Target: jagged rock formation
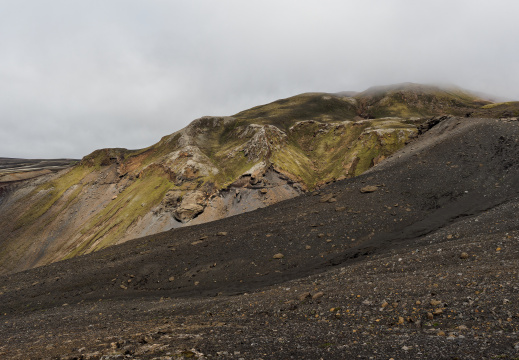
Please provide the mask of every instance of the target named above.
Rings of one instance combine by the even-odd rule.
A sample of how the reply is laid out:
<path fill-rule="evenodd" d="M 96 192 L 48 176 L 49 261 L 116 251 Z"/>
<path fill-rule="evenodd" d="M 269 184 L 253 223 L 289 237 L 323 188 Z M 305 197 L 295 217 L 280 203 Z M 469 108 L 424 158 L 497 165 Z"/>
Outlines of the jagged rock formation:
<path fill-rule="evenodd" d="M 93 152 L 72 168 L 31 180 L 1 193 L 0 212 L 11 215 L 0 218 L 0 273 L 21 270 L 90 252 L 131 239 L 182 226 L 211 221 L 269 205 L 337 180 L 359 175 L 401 148 L 416 135 L 426 116 L 457 112 L 476 111 L 490 104 L 468 94 L 415 85 L 407 85 L 384 89 L 373 89 L 357 94 L 304 94 L 247 110 L 230 117 L 205 117 L 195 120 L 186 128 L 164 137 L 157 144 L 141 150 L 104 149 Z"/>

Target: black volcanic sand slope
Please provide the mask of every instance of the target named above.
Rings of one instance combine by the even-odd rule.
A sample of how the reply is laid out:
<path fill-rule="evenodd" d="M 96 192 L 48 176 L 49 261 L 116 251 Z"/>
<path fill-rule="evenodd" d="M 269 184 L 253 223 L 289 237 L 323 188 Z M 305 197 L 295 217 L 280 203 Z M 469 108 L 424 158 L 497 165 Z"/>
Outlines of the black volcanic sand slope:
<path fill-rule="evenodd" d="M 180 357 L 261 358 L 376 358 L 490 358 L 494 356 L 519 356 L 517 289 L 516 213 L 519 193 L 519 123 L 484 119 L 445 118 L 412 144 L 360 177 L 333 183 L 325 189 L 249 213 L 214 222 L 154 235 L 73 259 L 0 278 L 1 338 L 10 340 L 0 344 L 0 352 L 6 359 L 38 354 L 68 358 L 100 358 L 105 355 L 147 359 Z"/>

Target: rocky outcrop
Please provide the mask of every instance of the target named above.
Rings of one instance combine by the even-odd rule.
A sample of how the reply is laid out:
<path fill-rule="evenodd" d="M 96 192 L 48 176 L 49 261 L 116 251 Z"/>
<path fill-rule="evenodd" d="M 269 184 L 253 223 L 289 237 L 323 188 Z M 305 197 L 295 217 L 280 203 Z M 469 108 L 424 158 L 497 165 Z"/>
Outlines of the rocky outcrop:
<path fill-rule="evenodd" d="M 168 170 L 170 173 L 175 174 L 176 183 L 180 185 L 183 181 L 191 181 L 201 177 L 215 176 L 220 171 L 211 161 L 197 146 L 188 145 L 176 151 L 163 157 L 160 161 Z"/>
<path fill-rule="evenodd" d="M 286 133 L 272 125 L 265 125 L 251 124 L 245 127 L 238 128 L 234 135 L 241 139 L 249 139 L 246 143 L 240 145 L 235 148 L 229 153 L 228 157 L 234 157 L 238 152 L 242 152 L 244 156 L 246 156 L 248 160 L 254 162 L 270 157 L 273 151 L 279 151 L 285 144 L 286 146 L 287 137 Z"/>
<path fill-rule="evenodd" d="M 436 116 L 438 117 L 433 117 L 429 119 L 417 127 L 418 131 L 418 134 L 423 134 L 428 131 L 435 126 L 442 122 L 451 118 L 453 117 L 451 116 Z"/>
<path fill-rule="evenodd" d="M 163 199 L 163 207 L 164 211 L 171 211 L 177 220 L 183 223 L 190 221 L 204 210 L 207 200 L 207 195 L 201 191 L 191 191 L 184 194 L 179 190 L 170 190 Z"/>

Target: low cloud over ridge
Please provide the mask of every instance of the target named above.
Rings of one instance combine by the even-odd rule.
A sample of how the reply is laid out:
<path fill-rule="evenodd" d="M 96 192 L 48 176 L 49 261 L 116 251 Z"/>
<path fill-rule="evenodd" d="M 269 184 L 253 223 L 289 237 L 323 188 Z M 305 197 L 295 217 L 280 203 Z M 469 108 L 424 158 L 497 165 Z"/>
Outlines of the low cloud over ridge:
<path fill-rule="evenodd" d="M 266 1 L 259 3 L 236 1 L 110 1 L 0 1 L 0 126 L 0 156 L 37 158 L 46 157 L 81 157 L 95 149 L 105 147 L 141 148 L 150 145 L 162 136 L 176 131 L 201 115 L 229 115 L 252 106 L 308 91 L 363 90 L 370 86 L 408 81 L 425 83 L 448 82 L 465 88 L 519 100 L 519 48 L 514 46 L 519 28 L 515 15 L 519 12 L 519 3 L 512 1 L 491 3 L 481 1 L 433 2 L 385 1 L 355 2 L 333 1 Z"/>

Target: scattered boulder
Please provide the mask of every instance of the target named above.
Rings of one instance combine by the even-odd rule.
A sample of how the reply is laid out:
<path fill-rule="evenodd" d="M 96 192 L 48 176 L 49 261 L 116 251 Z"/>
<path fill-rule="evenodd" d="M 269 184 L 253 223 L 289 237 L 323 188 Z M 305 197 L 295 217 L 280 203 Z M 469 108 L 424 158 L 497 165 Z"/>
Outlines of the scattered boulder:
<path fill-rule="evenodd" d="M 333 197 L 334 199 L 334 195 L 333 193 L 330 193 L 323 195 L 319 201 L 320 203 L 324 203 L 329 202 Z"/>
<path fill-rule="evenodd" d="M 468 253 L 464 252 L 463 251 L 460 255 L 460 259 L 465 259 L 469 258 L 469 257 Z"/>
<path fill-rule="evenodd" d="M 316 293 L 312 296 L 313 301 L 314 300 L 318 299 L 324 296 L 324 293 L 322 292 L 318 292 Z"/>
<path fill-rule="evenodd" d="M 377 186 L 367 185 L 369 186 L 362 187 L 360 190 L 361 193 L 370 193 L 374 192 L 378 190 L 378 188 Z"/>
<path fill-rule="evenodd" d="M 430 305 L 433 306 L 437 306 L 441 304 L 441 301 L 439 301 L 434 299 L 430 301 Z"/>
<path fill-rule="evenodd" d="M 278 253 L 274 255 L 273 258 L 276 259 L 280 259 L 284 258 L 284 255 L 282 253 Z"/>
<path fill-rule="evenodd" d="M 253 175 L 250 177 L 250 181 L 249 181 L 251 185 L 255 185 L 259 183 L 261 179 L 260 178 Z"/>
<path fill-rule="evenodd" d="M 218 231 L 217 236 L 227 236 L 228 234 L 228 232 L 219 232 Z"/>
<path fill-rule="evenodd" d="M 306 292 L 304 293 L 299 295 L 298 298 L 301 302 L 302 301 L 306 299 L 311 297 L 311 293 L 310 292 Z"/>
<path fill-rule="evenodd" d="M 204 211 L 207 200 L 205 194 L 201 191 L 192 191 L 187 193 L 181 197 L 173 213 L 175 218 L 180 222 L 185 223 L 193 219 L 199 214 Z"/>

